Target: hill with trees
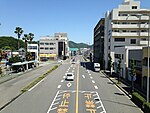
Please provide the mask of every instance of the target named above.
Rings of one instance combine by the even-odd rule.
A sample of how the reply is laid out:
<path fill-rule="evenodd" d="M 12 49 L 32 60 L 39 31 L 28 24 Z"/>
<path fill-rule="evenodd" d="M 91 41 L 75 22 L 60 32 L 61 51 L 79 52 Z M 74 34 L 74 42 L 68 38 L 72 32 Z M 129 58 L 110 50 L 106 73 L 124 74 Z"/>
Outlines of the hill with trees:
<path fill-rule="evenodd" d="M 76 43 L 72 41 L 69 41 L 69 47 L 72 48 L 91 48 L 93 46 L 83 43 Z"/>
<path fill-rule="evenodd" d="M 0 48 L 2 48 L 2 49 L 6 47 L 9 47 L 13 50 L 17 50 L 18 44 L 18 39 L 15 38 L 10 36 L 11 37 L 7 36 L 1 36 L 0 39 Z M 21 48 L 25 46 L 24 42 L 21 40 L 19 40 L 20 46 Z"/>

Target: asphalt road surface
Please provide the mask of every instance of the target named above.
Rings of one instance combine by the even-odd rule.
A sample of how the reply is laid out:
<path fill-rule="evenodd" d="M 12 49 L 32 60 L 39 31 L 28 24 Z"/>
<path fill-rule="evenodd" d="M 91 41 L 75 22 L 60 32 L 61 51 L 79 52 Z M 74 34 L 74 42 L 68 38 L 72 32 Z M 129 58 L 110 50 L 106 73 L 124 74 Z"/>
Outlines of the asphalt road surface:
<path fill-rule="evenodd" d="M 142 113 L 142 112 L 138 107 L 133 104 L 129 98 L 101 73 L 94 72 L 89 68 L 90 64 L 85 62 L 81 56 L 77 56 L 75 59 L 75 65 L 70 62 L 63 63 L 60 67 L 48 75 L 44 80 L 34 87 L 27 92 L 22 95 L 2 110 L 1 113 Z M 75 77 L 74 81 L 66 81 L 65 78 L 65 74 L 67 73 L 70 72 L 74 73 Z"/>

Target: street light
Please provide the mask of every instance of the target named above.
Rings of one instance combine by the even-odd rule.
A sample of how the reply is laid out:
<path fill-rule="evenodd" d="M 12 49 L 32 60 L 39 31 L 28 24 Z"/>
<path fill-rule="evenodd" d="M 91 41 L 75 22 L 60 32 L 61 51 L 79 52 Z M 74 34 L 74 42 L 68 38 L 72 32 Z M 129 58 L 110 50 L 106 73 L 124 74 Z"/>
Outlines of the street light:
<path fill-rule="evenodd" d="M 149 54 L 150 48 L 150 42 L 149 44 L 150 38 L 150 15 L 147 16 L 149 16 L 148 27 L 148 67 L 147 65 L 148 69 L 148 71 L 147 75 L 148 73 L 147 78 L 147 102 L 149 102 L 149 73 L 150 75 L 149 70 L 150 64 L 149 66 L 150 60 L 149 61 L 150 56 L 150 52 Z M 138 14 L 137 16 L 142 16 L 142 14 Z"/>
<path fill-rule="evenodd" d="M 147 64 L 148 70 L 148 71 L 147 75 L 148 73 L 147 78 L 147 102 L 149 102 L 149 70 L 150 64 L 149 66 L 150 60 L 149 61 L 150 56 L 150 52 L 149 54 L 150 48 L 150 42 L 149 44 L 150 38 L 150 15 L 147 16 L 149 16 L 148 27 L 148 56 L 147 54 L 148 58 L 148 66 Z M 139 17 L 143 16 L 143 14 L 137 14 L 137 17 Z"/>

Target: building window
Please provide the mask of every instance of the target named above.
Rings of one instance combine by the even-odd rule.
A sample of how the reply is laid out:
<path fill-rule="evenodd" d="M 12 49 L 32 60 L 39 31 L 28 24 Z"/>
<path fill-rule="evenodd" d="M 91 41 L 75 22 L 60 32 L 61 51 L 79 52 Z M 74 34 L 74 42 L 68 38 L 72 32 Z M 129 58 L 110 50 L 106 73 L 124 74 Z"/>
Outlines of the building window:
<path fill-rule="evenodd" d="M 131 39 L 130 42 L 130 44 L 136 44 L 136 39 Z"/>
<path fill-rule="evenodd" d="M 48 50 L 47 46 L 45 49 L 46 50 Z"/>
<path fill-rule="evenodd" d="M 37 46 L 33 46 L 32 49 L 36 50 L 37 48 Z"/>
<path fill-rule="evenodd" d="M 40 43 L 40 45 L 44 45 L 44 43 Z"/>
<path fill-rule="evenodd" d="M 108 48 L 110 51 L 110 46 Z"/>
<path fill-rule="evenodd" d="M 54 45 L 54 43 L 50 43 L 50 45 Z"/>
<path fill-rule="evenodd" d="M 49 45 L 49 43 L 45 43 L 45 45 Z"/>
<path fill-rule="evenodd" d="M 53 50 L 55 48 L 50 48 L 50 50 Z"/>
<path fill-rule="evenodd" d="M 125 38 L 114 38 L 115 42 L 125 42 Z"/>
<path fill-rule="evenodd" d="M 137 9 L 137 6 L 132 6 L 132 9 Z"/>
<path fill-rule="evenodd" d="M 42 47 L 40 47 L 40 49 L 45 49 Z"/>

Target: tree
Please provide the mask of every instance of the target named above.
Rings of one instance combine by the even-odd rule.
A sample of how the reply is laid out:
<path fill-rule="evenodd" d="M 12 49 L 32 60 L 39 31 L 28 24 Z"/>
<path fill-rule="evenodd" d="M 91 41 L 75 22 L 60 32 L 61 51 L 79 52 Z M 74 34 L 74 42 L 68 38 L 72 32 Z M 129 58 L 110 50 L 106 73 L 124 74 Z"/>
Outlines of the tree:
<path fill-rule="evenodd" d="M 23 32 L 23 29 L 19 27 L 16 27 L 15 31 L 13 32 L 17 34 L 18 38 L 18 51 L 20 47 L 19 40 Z"/>
<path fill-rule="evenodd" d="M 27 46 L 28 42 L 32 42 L 33 38 L 34 38 L 34 34 L 30 33 L 28 34 L 24 34 L 24 37 L 22 38 L 25 42 L 25 52 L 27 55 Z M 26 60 L 27 60 L 27 59 L 26 58 Z"/>
<path fill-rule="evenodd" d="M 120 83 L 120 78 L 121 66 L 121 56 L 120 54 L 118 61 L 117 69 L 118 79 L 118 83 Z"/>
<path fill-rule="evenodd" d="M 110 55 L 107 57 L 109 58 L 108 63 L 108 69 L 110 72 L 111 75 L 112 62 L 112 59 Z"/>
<path fill-rule="evenodd" d="M 131 93 L 134 92 L 134 80 L 133 80 L 136 75 L 135 68 L 135 62 L 133 58 L 130 62 L 131 67 L 129 68 L 131 68 L 130 72 L 131 80 Z"/>

